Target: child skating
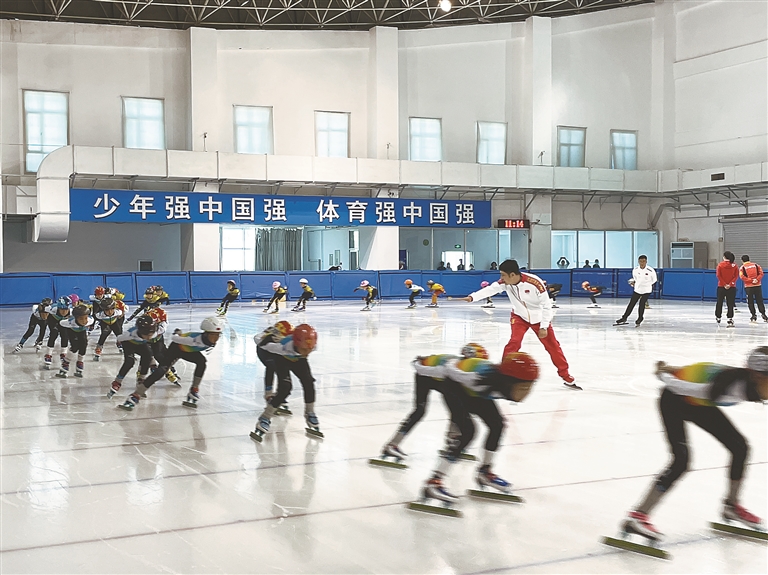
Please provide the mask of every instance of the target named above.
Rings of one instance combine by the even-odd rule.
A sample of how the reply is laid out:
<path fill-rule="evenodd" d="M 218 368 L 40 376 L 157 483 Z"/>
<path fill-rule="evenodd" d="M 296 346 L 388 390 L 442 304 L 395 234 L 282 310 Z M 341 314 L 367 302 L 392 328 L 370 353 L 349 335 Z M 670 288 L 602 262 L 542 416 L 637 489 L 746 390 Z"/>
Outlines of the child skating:
<path fill-rule="evenodd" d="M 445 290 L 441 284 L 437 283 L 430 279 L 427 282 L 427 289 L 432 293 L 431 303 L 425 307 L 432 307 L 434 308 L 439 307 L 437 301 L 439 296 L 445 294 Z"/>
<path fill-rule="evenodd" d="M 306 311 L 306 302 L 310 299 L 316 297 L 314 292 L 308 282 L 305 278 L 301 278 L 299 282 L 302 289 L 302 292 L 295 306 L 291 311 Z"/>
<path fill-rule="evenodd" d="M 376 298 L 378 295 L 378 290 L 376 286 L 371 285 L 368 280 L 361 280 L 360 286 L 356 287 L 353 291 L 363 290 L 367 293 L 363 298 L 365 303 L 365 307 L 360 311 L 370 311 L 372 307 L 376 305 Z"/>
<path fill-rule="evenodd" d="M 165 326 L 157 322 L 149 313 L 137 318 L 135 325 L 118 336 L 118 343 L 123 347 L 123 362 L 107 394 L 107 398 L 112 398 L 120 389 L 125 377 L 135 364 L 137 354 L 140 358 L 140 363 L 136 373 L 137 384 L 143 384 L 150 367 L 153 357 L 151 345 L 156 342 L 162 343 L 165 330 Z"/>
<path fill-rule="evenodd" d="M 52 358 L 57 339 L 60 339 L 60 360 L 63 364 L 66 356 L 66 350 L 69 342 L 68 335 L 68 330 L 61 327 L 61 321 L 69 317 L 71 312 L 71 299 L 67 296 L 61 296 L 51 307 L 47 322 L 49 330 L 49 335 L 47 343 L 47 352 L 44 357 L 43 368 L 50 371 L 52 363 Z"/>
<path fill-rule="evenodd" d="M 599 297 L 603 292 L 605 288 L 602 286 L 592 286 L 589 281 L 585 281 L 581 284 L 584 291 L 588 292 L 591 302 L 592 302 L 589 308 L 601 308 L 597 303 L 596 297 Z"/>
<path fill-rule="evenodd" d="M 686 422 L 692 423 L 710 434 L 730 452 L 729 485 L 723 502 L 722 517 L 728 523 L 740 523 L 750 531 L 765 531 L 761 519 L 743 507 L 740 496 L 746 460 L 749 450 L 747 441 L 720 408 L 746 401 L 761 402 L 768 400 L 768 345 L 752 350 L 747 360 L 745 369 L 710 363 L 698 363 L 681 367 L 670 366 L 663 362 L 657 362 L 656 375 L 664 384 L 659 403 L 659 409 L 672 455 L 672 462 L 656 479 L 639 505 L 629 513 L 621 528 L 625 535 L 637 534 L 651 544 L 643 545 L 607 537 L 604 542 L 613 546 L 658 556 L 667 554 L 656 548 L 663 536 L 650 520 L 651 513 L 670 489 L 688 469 L 691 449 L 686 430 Z"/>
<path fill-rule="evenodd" d="M 545 282 L 546 287 L 547 291 L 549 297 L 552 301 L 551 307 L 554 309 L 558 309 L 559 307 L 556 303 L 556 298 L 560 293 L 562 289 L 563 285 L 560 283 L 552 283 L 550 284 Z"/>
<path fill-rule="evenodd" d="M 87 351 L 88 337 L 88 328 L 92 325 L 95 320 L 90 314 L 90 309 L 85 305 L 80 304 L 73 309 L 71 316 L 63 319 L 60 321 L 61 329 L 66 331 L 69 344 L 69 349 L 66 353 L 59 372 L 55 376 L 59 378 L 67 378 L 71 362 L 76 357 L 76 362 L 75 377 L 82 378 L 84 367 L 84 358 Z"/>
<path fill-rule="evenodd" d="M 264 399 L 268 404 L 276 394 L 274 384 L 276 355 L 264 350 L 263 346 L 269 343 L 278 343 L 284 338 L 292 334 L 293 330 L 293 326 L 287 321 L 282 321 L 278 322 L 261 333 L 254 336 L 254 341 L 257 346 L 257 356 L 265 367 L 264 382 Z M 281 415 L 291 415 L 292 413 L 288 407 L 287 402 L 283 402 L 276 410 L 276 414 Z"/>
<path fill-rule="evenodd" d="M 409 304 L 406 309 L 412 309 L 416 307 L 415 298 L 425 291 L 424 288 L 418 285 L 414 284 L 412 280 L 406 279 L 404 283 L 405 287 L 410 291 L 409 298 Z"/>
<path fill-rule="evenodd" d="M 485 299 L 486 300 L 485 304 L 481 305 L 482 308 L 495 308 L 491 295 Z M 487 281 L 482 281 L 480 285 L 481 289 L 489 286 L 491 284 Z"/>
<path fill-rule="evenodd" d="M 33 306 L 29 321 L 28 328 L 14 349 L 13 353 L 19 353 L 23 348 L 25 343 L 34 333 L 35 329 L 39 328 L 39 333 L 36 339 L 35 346 L 35 351 L 39 352 L 42 347 L 43 342 L 47 328 L 49 315 L 51 311 L 50 307 L 52 303 L 51 298 L 45 298 L 38 304 Z"/>
<path fill-rule="evenodd" d="M 308 434 L 320 438 L 324 437 L 319 428 L 319 421 L 315 412 L 315 400 L 316 394 L 314 380 L 307 358 L 317 345 L 317 334 L 314 328 L 306 324 L 300 324 L 294 328 L 293 332 L 283 338 L 278 342 L 268 342 L 260 346 L 263 351 L 270 355 L 278 381 L 277 392 L 269 402 L 259 418 L 254 431 L 250 433 L 250 437 L 257 442 L 261 443 L 265 434 L 269 431 L 272 418 L 280 407 L 284 404 L 292 389 L 291 372 L 298 377 L 304 393 L 306 430 Z"/>
<path fill-rule="evenodd" d="M 123 323 L 125 319 L 122 310 L 117 308 L 115 300 L 110 297 L 104 297 L 99 301 L 98 306 L 94 301 L 94 312 L 95 318 L 100 326 L 100 335 L 94 353 L 94 361 L 100 361 L 104 344 L 110 333 L 114 333 L 116 338 L 118 338 L 116 343 L 119 350 L 122 347 L 119 338 L 123 331 Z"/>
<path fill-rule="evenodd" d="M 227 283 L 227 293 L 222 300 L 220 307 L 216 311 L 217 314 L 221 316 L 225 316 L 228 310 L 230 303 L 234 302 L 239 296 L 240 290 L 236 286 L 236 282 L 233 280 L 229 280 Z"/>
<path fill-rule="evenodd" d="M 279 304 L 286 301 L 288 292 L 287 287 L 281 285 L 279 281 L 272 282 L 272 288 L 274 293 L 269 301 L 267 307 L 262 311 L 265 313 L 270 313 L 270 309 L 273 303 L 274 305 L 274 309 L 273 314 L 279 313 Z"/>

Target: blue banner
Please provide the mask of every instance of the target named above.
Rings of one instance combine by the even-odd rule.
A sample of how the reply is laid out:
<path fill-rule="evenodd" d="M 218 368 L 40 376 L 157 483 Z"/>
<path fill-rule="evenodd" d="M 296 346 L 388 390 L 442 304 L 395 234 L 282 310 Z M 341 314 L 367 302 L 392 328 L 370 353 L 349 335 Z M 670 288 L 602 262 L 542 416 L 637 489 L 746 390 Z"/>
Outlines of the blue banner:
<path fill-rule="evenodd" d="M 82 189 L 70 189 L 70 220 L 88 222 L 205 223 L 298 226 L 349 226 L 372 225 L 379 226 L 491 228 L 491 202 L 480 201 L 362 198 L 303 196 L 261 196 L 220 193 L 166 192 Z"/>

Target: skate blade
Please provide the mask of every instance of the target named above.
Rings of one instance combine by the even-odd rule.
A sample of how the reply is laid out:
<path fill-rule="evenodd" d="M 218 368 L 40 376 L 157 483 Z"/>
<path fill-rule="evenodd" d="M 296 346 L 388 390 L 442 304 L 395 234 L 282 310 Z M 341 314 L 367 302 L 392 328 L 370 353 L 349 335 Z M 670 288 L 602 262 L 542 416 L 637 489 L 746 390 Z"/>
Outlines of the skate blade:
<path fill-rule="evenodd" d="M 564 386 L 570 389 L 575 390 L 582 390 L 584 389 L 576 384 L 572 383 L 563 382 Z"/>
<path fill-rule="evenodd" d="M 372 458 L 367 461 L 371 465 L 385 467 L 400 469 L 407 469 L 408 466 L 406 464 L 396 461 L 390 461 L 385 459 L 379 458 Z"/>
<path fill-rule="evenodd" d="M 660 548 L 649 545 L 638 544 L 631 541 L 609 537 L 603 537 L 602 542 L 604 544 L 612 547 L 645 555 L 667 560 L 671 559 L 671 555 L 666 551 Z"/>
<path fill-rule="evenodd" d="M 293 415 L 292 411 L 288 409 L 279 408 L 275 411 L 275 415 L 283 415 L 288 416 Z"/>
<path fill-rule="evenodd" d="M 309 428 L 305 428 L 305 431 L 307 435 L 311 437 L 320 439 L 324 439 L 324 434 L 318 430 L 316 430 Z"/>
<path fill-rule="evenodd" d="M 471 489 L 466 492 L 470 496 L 482 499 L 502 501 L 514 503 L 524 503 L 524 500 L 520 497 L 515 495 L 475 489 Z"/>
<path fill-rule="evenodd" d="M 727 523 L 711 522 L 710 527 L 714 530 L 735 535 L 743 536 L 765 541 L 768 541 L 768 533 L 765 531 L 743 527 Z"/>
<path fill-rule="evenodd" d="M 453 508 L 440 506 L 417 502 L 412 502 L 407 505 L 407 508 L 414 511 L 430 513 L 457 518 L 463 517 L 462 513 L 458 510 Z"/>
<path fill-rule="evenodd" d="M 132 411 L 133 409 L 133 407 L 129 407 L 124 405 L 125 404 L 119 404 L 117 407 L 120 409 L 128 411 Z"/>
<path fill-rule="evenodd" d="M 477 461 L 477 457 L 469 453 L 463 452 L 458 456 L 457 460 L 467 461 Z M 448 453 L 444 450 L 442 450 L 438 453 L 442 456 L 446 456 L 447 458 Z"/>
<path fill-rule="evenodd" d="M 257 442 L 258 443 L 262 443 L 263 441 L 263 435 L 259 434 L 254 431 L 251 431 L 249 435 L 251 439 Z"/>
<path fill-rule="evenodd" d="M 182 406 L 189 408 L 197 409 L 197 404 L 193 402 L 191 402 L 184 400 L 186 401 L 182 401 Z"/>

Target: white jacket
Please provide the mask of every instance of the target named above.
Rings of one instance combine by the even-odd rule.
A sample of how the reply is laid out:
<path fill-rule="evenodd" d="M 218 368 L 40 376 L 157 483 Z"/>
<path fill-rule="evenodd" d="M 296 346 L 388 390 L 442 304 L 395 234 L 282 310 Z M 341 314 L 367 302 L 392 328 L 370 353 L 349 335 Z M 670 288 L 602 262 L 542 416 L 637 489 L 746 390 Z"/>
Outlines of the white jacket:
<path fill-rule="evenodd" d="M 657 276 L 655 270 L 646 264 L 645 268 L 636 267 L 633 269 L 634 291 L 639 294 L 647 294 L 652 292 L 653 285 L 657 280 Z"/>
<path fill-rule="evenodd" d="M 509 285 L 496 282 L 469 295 L 473 301 L 478 301 L 504 291 L 508 296 L 513 308 L 513 314 L 520 317 L 530 324 L 540 324 L 540 329 L 545 329 L 549 327 L 553 316 L 552 312 L 551 301 L 547 292 L 544 281 L 535 275 L 527 273 L 522 273 L 522 280 L 516 285 Z"/>

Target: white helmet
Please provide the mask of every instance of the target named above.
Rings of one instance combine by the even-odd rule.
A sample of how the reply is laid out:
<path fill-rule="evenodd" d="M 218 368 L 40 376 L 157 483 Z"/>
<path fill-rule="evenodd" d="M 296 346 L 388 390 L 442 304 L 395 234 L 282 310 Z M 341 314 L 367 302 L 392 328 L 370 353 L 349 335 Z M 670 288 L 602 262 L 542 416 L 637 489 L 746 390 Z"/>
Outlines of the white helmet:
<path fill-rule="evenodd" d="M 214 332 L 219 333 L 223 332 L 224 327 L 226 324 L 225 320 L 219 317 L 208 317 L 201 322 L 200 329 L 206 332 Z"/>
<path fill-rule="evenodd" d="M 300 284 L 308 284 L 308 280 L 304 278 L 301 278 L 299 281 Z"/>
<path fill-rule="evenodd" d="M 747 362 L 747 368 L 766 374 L 768 371 L 768 346 L 762 346 L 753 350 L 748 357 Z"/>
<path fill-rule="evenodd" d="M 362 280 L 360 284 L 361 287 L 365 287 L 369 286 L 369 281 L 367 280 Z"/>
<path fill-rule="evenodd" d="M 272 289 L 278 289 L 281 285 L 282 284 L 278 281 L 276 281 L 272 283 Z"/>

